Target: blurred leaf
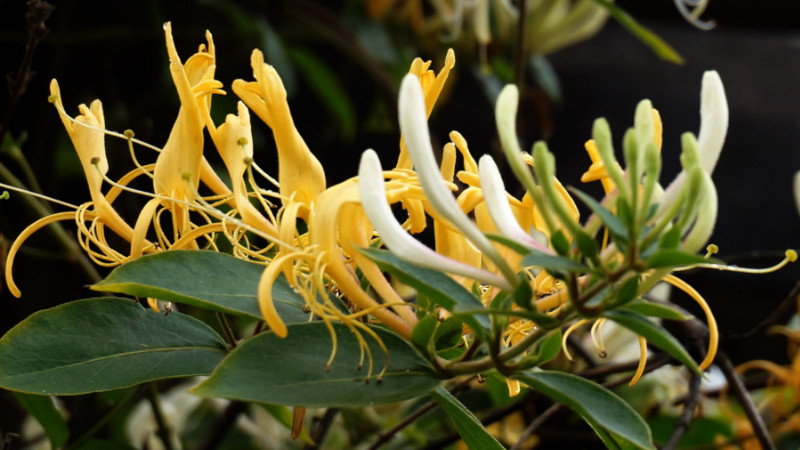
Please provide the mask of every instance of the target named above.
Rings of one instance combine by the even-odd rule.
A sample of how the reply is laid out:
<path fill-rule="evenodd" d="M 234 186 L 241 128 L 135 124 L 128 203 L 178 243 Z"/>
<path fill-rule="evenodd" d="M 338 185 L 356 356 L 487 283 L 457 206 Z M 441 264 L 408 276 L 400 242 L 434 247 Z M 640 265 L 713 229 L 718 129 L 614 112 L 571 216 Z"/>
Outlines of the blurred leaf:
<path fill-rule="evenodd" d="M 178 303 L 183 303 L 205 309 L 263 320 L 257 299 L 258 284 L 265 266 L 239 259 L 230 255 L 211 251 L 189 250 L 172 250 L 142 257 L 118 267 L 105 279 L 90 287 L 96 291 L 121 293 L 141 297 L 151 297 Z M 285 323 L 302 323 L 308 321 L 308 313 L 304 312 L 305 299 L 290 287 L 284 276 L 280 274 L 273 286 L 273 300 L 279 315 Z M 331 294 L 331 301 L 343 308 L 339 299 Z"/>
<path fill-rule="evenodd" d="M 574 375 L 555 371 L 531 370 L 512 376 L 530 387 L 565 405 L 584 418 L 608 445 L 614 443 L 613 447 L 623 446 L 644 449 L 654 449 L 650 430 L 645 422 L 626 402 L 610 391 L 593 382 Z"/>
<path fill-rule="evenodd" d="M 545 55 L 539 54 L 534 54 L 528 59 L 534 78 L 537 83 L 551 100 L 557 105 L 561 105 L 563 101 L 563 97 L 561 88 L 557 73 L 547 59 Z"/>
<path fill-rule="evenodd" d="M 251 402 L 270 403 L 292 406 L 323 407 L 356 407 L 405 400 L 426 394 L 439 383 L 427 362 L 407 341 L 384 328 L 364 325 L 382 341 L 386 348 L 386 353 L 371 335 L 361 331 L 371 359 L 362 360 L 364 349 L 352 330 L 340 322 L 329 324 L 320 321 L 288 325 L 288 336 L 282 339 L 269 330 L 244 341 L 217 367 L 209 378 L 191 391 L 195 394 L 206 397 L 221 397 Z M 333 364 L 327 366 L 334 346 L 328 324 L 337 337 Z"/>
<path fill-rule="evenodd" d="M 688 266 L 696 264 L 715 264 L 721 262 L 718 260 L 704 257 L 704 256 L 675 249 L 662 249 L 654 252 L 646 261 L 646 269 L 675 267 L 682 266 Z"/>
<path fill-rule="evenodd" d="M 625 281 L 619 288 L 616 295 L 616 305 L 622 305 L 627 304 L 635 298 L 638 292 L 639 280 L 638 276 L 634 276 Z"/>
<path fill-rule="evenodd" d="M 500 450 L 505 449 L 483 426 L 469 409 L 468 409 L 451 394 L 446 389 L 439 387 L 430 394 L 439 404 L 454 424 L 460 436 L 461 436 L 468 448 L 473 449 L 489 450 L 494 449 Z"/>
<path fill-rule="evenodd" d="M 667 231 L 660 236 L 659 241 L 659 248 L 664 249 L 676 249 L 679 247 L 681 238 L 680 227 L 672 227 Z"/>
<path fill-rule="evenodd" d="M 295 63 L 297 69 L 317 96 L 323 105 L 328 111 L 339 123 L 342 136 L 349 140 L 354 137 L 356 130 L 356 115 L 349 97 L 347 93 L 341 86 L 336 76 L 324 61 L 308 50 L 298 47 L 288 49 L 289 58 Z"/>
<path fill-rule="evenodd" d="M 157 379 L 209 374 L 226 354 L 226 344 L 206 323 L 177 312 L 163 315 L 142 307 L 134 301 L 117 298 L 96 298 L 79 300 L 35 313 L 11 329 L 0 341 L 0 387 L 28 393 L 54 395 L 73 395 L 122 388 Z"/>
<path fill-rule="evenodd" d="M 432 301 L 460 318 L 480 336 L 485 336 L 491 327 L 489 316 L 466 314 L 467 311 L 485 309 L 479 298 L 478 298 L 446 274 L 417 266 L 402 261 L 388 251 L 372 249 L 359 249 L 362 253 L 373 261 L 382 269 L 390 273 L 402 282 L 412 287 Z"/>
<path fill-rule="evenodd" d="M 51 448 L 60 448 L 68 441 L 70 433 L 67 425 L 64 419 L 56 408 L 53 399 L 49 396 L 35 395 L 17 392 L 14 392 L 14 396 L 31 416 L 38 421 L 45 431 L 51 444 Z"/>
<path fill-rule="evenodd" d="M 268 414 L 285 427 L 286 430 L 291 430 L 293 419 L 293 412 L 286 406 L 262 403 L 259 403 L 258 406 L 265 410 Z M 314 443 L 309 434 L 308 427 L 303 427 L 299 438 L 306 444 L 310 446 L 314 446 Z"/>
<path fill-rule="evenodd" d="M 651 344 L 665 351 L 671 356 L 685 365 L 691 370 L 701 376 L 703 376 L 696 363 L 677 339 L 672 336 L 668 331 L 650 321 L 646 317 L 629 310 L 613 310 L 604 312 L 603 316 L 643 337 Z"/>
<path fill-rule="evenodd" d="M 735 434 L 730 423 L 719 419 L 708 417 L 692 417 L 691 425 L 686 432 L 681 438 L 676 448 L 681 448 L 707 446 L 713 446 L 718 443 L 719 436 L 723 436 L 726 440 L 735 438 Z M 655 441 L 664 444 L 668 441 L 672 433 L 679 418 L 675 416 L 659 416 L 649 418 L 647 421 L 652 430 Z"/>
<path fill-rule="evenodd" d="M 599 218 L 617 242 L 627 243 L 629 231 L 625 224 L 618 219 L 612 212 L 603 206 L 593 198 L 585 193 L 573 187 L 569 187 L 570 192 L 580 198 Z"/>
<path fill-rule="evenodd" d="M 652 50 L 658 57 L 667 61 L 677 64 L 683 64 L 684 60 L 674 49 L 657 35 L 637 22 L 632 16 L 608 0 L 592 0 L 605 8 L 614 19 Z"/>
<path fill-rule="evenodd" d="M 485 235 L 488 239 L 492 241 L 497 242 L 509 248 L 515 252 L 521 255 L 526 255 L 532 252 L 531 250 L 515 241 L 504 236 L 496 234 L 489 233 L 485 233 Z"/>
<path fill-rule="evenodd" d="M 561 230 L 557 230 L 552 233 L 550 239 L 552 246 L 556 253 L 562 256 L 567 255 L 571 247 L 571 246 L 569 241 Z"/>
<path fill-rule="evenodd" d="M 640 299 L 636 299 L 625 305 L 622 309 L 646 316 L 674 320 L 684 320 L 689 318 L 670 306 L 663 304 Z"/>

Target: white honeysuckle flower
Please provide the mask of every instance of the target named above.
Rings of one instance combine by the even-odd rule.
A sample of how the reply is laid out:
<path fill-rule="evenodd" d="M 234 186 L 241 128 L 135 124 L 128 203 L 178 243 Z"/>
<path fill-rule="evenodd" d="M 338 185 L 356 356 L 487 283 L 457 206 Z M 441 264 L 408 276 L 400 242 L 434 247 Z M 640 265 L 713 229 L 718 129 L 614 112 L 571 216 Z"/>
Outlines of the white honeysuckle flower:
<path fill-rule="evenodd" d="M 496 164 L 490 155 L 483 155 L 479 161 L 479 175 L 485 203 L 491 218 L 500 233 L 506 237 L 530 249 L 551 254 L 551 250 L 537 241 L 522 229 L 512 211 L 507 199 L 507 195 L 503 181 Z"/>
<path fill-rule="evenodd" d="M 429 202 L 435 211 L 447 220 L 492 261 L 508 280 L 516 280 L 516 275 L 473 221 L 462 211 L 443 178 L 435 158 L 429 134 L 424 96 L 418 78 L 412 74 L 407 74 L 401 84 L 399 96 L 399 121 L 401 132 L 404 137 L 407 150 L 411 158 L 421 186 Z"/>
<path fill-rule="evenodd" d="M 380 161 L 376 153 L 371 149 L 365 151 L 362 155 L 359 167 L 358 181 L 361 204 L 369 219 L 384 244 L 393 254 L 402 260 L 419 266 L 462 276 L 478 281 L 494 285 L 506 290 L 511 290 L 511 285 L 505 279 L 492 273 L 445 257 L 437 253 L 412 237 L 407 232 L 396 219 L 387 201 L 382 168 Z"/>
<path fill-rule="evenodd" d="M 729 121 L 729 112 L 724 87 L 718 73 L 712 70 L 705 72 L 702 80 L 700 113 L 701 117 L 701 124 L 698 139 L 698 143 L 700 166 L 708 175 L 712 174 L 720 155 L 724 143 Z M 685 182 L 687 176 L 685 171 L 681 171 L 664 193 L 656 217 L 660 217 L 663 213 L 667 212 L 678 198 Z"/>

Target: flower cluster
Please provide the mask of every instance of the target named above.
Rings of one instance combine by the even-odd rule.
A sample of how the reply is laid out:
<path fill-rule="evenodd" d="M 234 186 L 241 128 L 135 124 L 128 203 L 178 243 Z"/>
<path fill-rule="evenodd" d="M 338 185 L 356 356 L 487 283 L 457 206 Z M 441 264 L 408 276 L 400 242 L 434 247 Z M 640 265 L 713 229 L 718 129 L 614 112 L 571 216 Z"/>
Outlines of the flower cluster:
<path fill-rule="evenodd" d="M 129 130 L 120 135 L 106 130 L 101 101 L 79 106 L 80 114 L 75 119 L 66 113 L 57 81 L 51 83 L 51 98 L 71 138 L 85 173 L 92 200 L 69 211 L 53 214 L 30 225 L 10 247 L 5 279 L 13 295 L 21 295 L 12 278 L 12 260 L 29 234 L 53 221 L 75 220 L 81 245 L 96 263 L 109 266 L 123 264 L 142 255 L 175 249 L 216 249 L 219 234 L 230 242 L 234 256 L 264 264 L 257 293 L 263 318 L 275 334 L 284 338 L 289 330 L 274 306 L 273 285 L 281 275 L 304 297 L 311 318 L 344 323 L 357 337 L 364 352 L 369 352 L 364 335 L 381 342 L 369 323 L 377 321 L 420 346 L 443 378 L 495 369 L 507 376 L 512 396 L 521 389 L 513 374 L 551 360 L 536 349 L 546 341 L 563 342 L 578 327 L 593 322 L 592 337 L 598 336 L 609 319 L 639 334 L 641 358 L 633 383 L 642 375 L 647 358 L 646 335 L 700 371 L 714 360 L 718 335 L 714 317 L 701 295 L 671 272 L 689 267 L 720 265 L 696 254 L 707 243 L 716 221 L 717 199 L 711 175 L 723 145 L 728 123 L 727 105 L 719 75 L 708 71 L 702 80 L 700 136 L 685 133 L 682 139 L 682 172 L 664 189 L 659 182 L 662 143 L 660 117 L 649 101 L 642 101 L 636 109 L 634 124 L 623 137 L 624 168 L 616 159 L 608 123 L 598 118 L 586 147 L 592 162 L 582 181 L 600 180 L 606 195 L 600 203 L 576 189 L 568 190 L 556 179 L 554 158 L 544 143 L 536 143 L 531 154 L 521 151 L 515 129 L 518 94 L 515 86 L 507 86 L 497 99 L 496 122 L 507 162 L 526 192 L 520 199 L 507 192 L 497 164 L 488 154 L 475 161 L 464 137 L 454 130 L 437 163 L 426 122 L 456 60 L 451 50 L 437 76 L 422 59 L 414 61 L 399 90 L 400 152 L 395 168 L 384 170 L 374 150 L 363 153 L 357 177 L 327 187 L 324 170 L 294 125 L 281 78 L 256 49 L 251 58 L 254 81 L 235 80 L 231 88 L 240 99 L 237 112 L 218 125 L 209 115 L 213 96 L 225 94 L 215 76 L 215 49 L 212 36 L 184 63 L 179 59 L 168 22 L 165 31 L 170 71 L 182 105 L 166 145 L 160 149 L 138 141 Z M 694 297 L 705 313 L 710 333 L 707 355 L 698 366 L 652 326 L 647 317 L 673 317 L 668 308 L 655 309 L 641 298 L 662 280 Z M 461 303 L 453 297 L 429 298 L 425 283 L 413 285 L 419 294 L 414 304 L 403 299 L 386 272 L 399 277 L 396 264 L 377 256 L 384 245 L 396 259 L 453 281 L 471 299 Z M 253 160 L 251 111 L 272 129 L 278 153 L 278 180 L 268 177 Z M 443 357 L 434 343 L 419 340 L 425 325 L 454 316 L 463 327 L 458 351 Z M 107 134 L 127 139 L 135 169 L 117 180 L 109 179 L 104 139 Z M 131 226 L 114 208 L 114 201 L 125 192 L 149 198 Z M 231 185 L 224 184 L 202 154 L 206 130 L 224 163 Z M 159 152 L 154 163 L 140 164 L 133 145 L 143 146 Z M 412 236 L 423 231 L 431 222 L 436 246 L 430 249 Z M 129 183 L 142 176 L 152 179 L 152 192 L 134 190 Z M 582 224 L 573 197 L 579 198 L 593 213 Z M 123 251 L 109 244 L 109 231 L 130 245 Z M 408 215 L 401 223 L 391 210 L 398 203 Z M 259 173 L 278 190 L 264 189 L 255 181 Z M 331 292 L 347 300 L 345 309 L 331 300 Z M 455 172 L 459 154 L 463 169 Z M 602 339 L 594 339 L 602 353 Z"/>

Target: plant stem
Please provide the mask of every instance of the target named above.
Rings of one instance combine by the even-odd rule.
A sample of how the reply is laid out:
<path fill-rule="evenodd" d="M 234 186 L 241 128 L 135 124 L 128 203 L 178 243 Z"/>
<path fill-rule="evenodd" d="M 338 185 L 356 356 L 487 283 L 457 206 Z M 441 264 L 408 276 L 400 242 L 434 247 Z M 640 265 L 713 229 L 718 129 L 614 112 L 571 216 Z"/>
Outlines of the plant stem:
<path fill-rule="evenodd" d="M 161 440 L 166 450 L 173 450 L 173 448 L 170 429 L 164 417 L 160 406 L 159 395 L 155 382 L 150 382 L 147 386 L 146 396 L 151 406 L 154 418 L 157 425 L 157 434 Z"/>
<path fill-rule="evenodd" d="M 80 436 L 63 450 L 74 450 L 79 448 L 106 426 L 119 412 L 135 398 L 140 398 L 143 390 L 141 385 L 138 389 L 133 389 L 112 408 L 109 412 L 105 414 L 88 430 Z"/>
<path fill-rule="evenodd" d="M 221 415 L 219 416 L 210 429 L 204 436 L 196 450 L 211 450 L 217 447 L 222 441 L 229 430 L 235 423 L 238 416 L 246 409 L 247 403 L 240 401 L 231 401 Z"/>
<path fill-rule="evenodd" d="M 227 319 L 223 313 L 217 312 L 216 315 L 220 325 L 224 332 L 228 345 L 229 349 L 232 350 L 237 347 L 237 340 L 229 323 L 228 323 Z"/>
<path fill-rule="evenodd" d="M 681 438 L 688 429 L 692 417 L 699 401 L 699 391 L 701 383 L 700 377 L 691 371 L 691 378 L 689 386 L 689 393 L 683 407 L 682 413 L 674 425 L 673 431 L 669 439 L 662 450 L 671 450 L 676 448 Z"/>
<path fill-rule="evenodd" d="M 716 357 L 716 361 L 719 365 L 729 384 L 739 401 L 741 406 L 746 414 L 756 436 L 763 449 L 775 449 L 768 430 L 762 418 L 758 412 L 751 398 L 746 390 L 740 377 L 736 373 L 731 361 L 725 352 L 719 350 Z"/>

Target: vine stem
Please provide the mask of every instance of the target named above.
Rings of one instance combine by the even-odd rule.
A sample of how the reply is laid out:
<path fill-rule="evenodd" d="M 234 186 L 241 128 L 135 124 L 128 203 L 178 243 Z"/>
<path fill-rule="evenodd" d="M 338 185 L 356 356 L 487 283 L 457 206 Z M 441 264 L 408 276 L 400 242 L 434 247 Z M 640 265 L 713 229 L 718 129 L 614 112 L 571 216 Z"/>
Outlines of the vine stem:
<path fill-rule="evenodd" d="M 146 396 L 151 406 L 152 410 L 157 426 L 156 432 L 163 444 L 166 450 L 174 450 L 171 437 L 171 432 L 165 419 L 160 405 L 159 394 L 155 382 L 151 382 L 147 384 Z"/>

